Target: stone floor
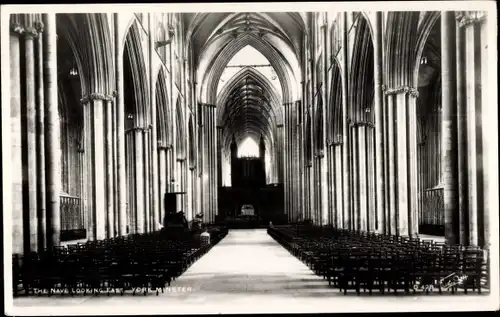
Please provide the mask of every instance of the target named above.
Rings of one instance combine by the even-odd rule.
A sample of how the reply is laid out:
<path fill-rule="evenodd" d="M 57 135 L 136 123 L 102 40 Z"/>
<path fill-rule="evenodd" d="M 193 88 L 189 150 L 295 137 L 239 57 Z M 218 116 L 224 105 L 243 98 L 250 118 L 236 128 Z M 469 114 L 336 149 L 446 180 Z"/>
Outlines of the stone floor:
<path fill-rule="evenodd" d="M 457 295 L 453 296 L 439 295 L 406 296 L 401 294 L 395 296 L 363 295 L 349 294 L 345 296 L 336 289 L 330 288 L 325 280 L 315 275 L 301 262 L 292 256 L 271 238 L 267 234 L 265 229 L 253 229 L 251 230 L 232 230 L 221 242 L 194 264 L 163 293 L 158 296 L 150 292 L 147 296 L 127 294 L 123 296 L 113 295 L 63 297 L 59 295 L 49 298 L 44 295 L 40 297 L 18 298 L 14 299 L 10 312 L 17 315 L 49 314 L 106 314 L 110 313 L 143 314 L 165 313 L 164 314 L 258 313 L 289 312 L 391 311 L 398 310 L 418 311 L 467 308 L 472 309 L 478 305 L 484 304 L 485 296 L 469 295 Z"/>

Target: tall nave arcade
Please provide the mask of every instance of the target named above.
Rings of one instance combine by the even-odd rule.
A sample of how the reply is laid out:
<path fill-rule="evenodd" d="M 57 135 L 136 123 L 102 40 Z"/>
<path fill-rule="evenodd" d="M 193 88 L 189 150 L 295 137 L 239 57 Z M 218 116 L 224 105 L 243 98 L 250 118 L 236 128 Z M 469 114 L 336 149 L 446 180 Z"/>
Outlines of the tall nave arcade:
<path fill-rule="evenodd" d="M 484 11 L 297 12 L 239 12 L 155 13 L 63 13 L 11 14 L 7 64 L 10 96 L 5 106 L 9 108 L 7 146 L 4 157 L 10 179 L 10 204 L 5 215 L 11 218 L 12 254 L 21 257 L 76 245 L 120 244 L 130 237 L 156 237 L 156 233 L 170 230 L 169 215 L 183 211 L 186 229 L 202 223 L 222 247 L 231 234 L 242 235 L 244 231 L 227 230 L 227 219 L 237 219 L 243 207 L 255 208 L 256 227 L 269 227 L 272 238 L 287 247 L 285 235 L 301 230 L 364 237 L 395 237 L 412 241 L 426 240 L 490 250 L 492 215 L 497 213 L 497 147 L 496 124 L 497 106 L 489 101 L 493 45 L 488 45 L 490 16 Z"/>

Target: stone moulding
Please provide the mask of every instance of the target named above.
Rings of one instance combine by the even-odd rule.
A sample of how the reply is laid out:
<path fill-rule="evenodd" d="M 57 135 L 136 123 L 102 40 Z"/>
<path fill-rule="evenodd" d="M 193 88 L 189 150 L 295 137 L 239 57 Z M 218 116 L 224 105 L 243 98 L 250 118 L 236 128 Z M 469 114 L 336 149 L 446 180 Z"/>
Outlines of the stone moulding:
<path fill-rule="evenodd" d="M 486 19 L 486 13 L 481 11 L 462 11 L 457 13 L 456 14 L 456 19 L 460 27 L 462 27 L 483 21 Z"/>
<path fill-rule="evenodd" d="M 105 94 L 101 93 L 91 93 L 81 98 L 80 101 L 83 104 L 85 104 L 91 101 L 95 100 L 112 101 L 114 97 L 116 94 L 114 93 L 110 95 Z"/>
<path fill-rule="evenodd" d="M 383 85 L 382 88 L 383 92 L 384 90 L 385 95 L 394 95 L 402 93 L 406 93 L 413 97 L 418 98 L 419 93 L 417 88 L 410 87 L 408 86 L 404 86 L 396 88 L 387 88 L 387 87 Z"/>

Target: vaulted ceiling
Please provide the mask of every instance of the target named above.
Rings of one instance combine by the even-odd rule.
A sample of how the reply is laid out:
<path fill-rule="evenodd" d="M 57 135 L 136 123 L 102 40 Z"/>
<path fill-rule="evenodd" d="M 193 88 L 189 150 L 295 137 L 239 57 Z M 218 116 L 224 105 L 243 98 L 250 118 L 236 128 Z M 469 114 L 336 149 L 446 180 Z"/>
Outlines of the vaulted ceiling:
<path fill-rule="evenodd" d="M 221 13 L 204 13 L 188 14 L 184 16 L 187 27 L 187 38 L 196 68 L 199 101 L 217 105 L 217 124 L 223 128 L 223 147 L 228 148 L 234 134 L 239 144 L 248 136 L 258 141 L 262 135 L 266 143 L 266 148 L 271 148 L 275 141 L 277 126 L 283 122 L 282 106 L 284 102 L 299 100 L 301 76 L 300 62 L 302 53 L 302 43 L 306 25 L 304 15 L 297 13 L 277 13 L 240 12 L 234 13 L 225 12 Z M 246 46 L 251 46 L 264 56 L 277 77 L 278 88 L 256 67 L 243 67 L 220 87 L 220 80 L 232 58 Z"/>

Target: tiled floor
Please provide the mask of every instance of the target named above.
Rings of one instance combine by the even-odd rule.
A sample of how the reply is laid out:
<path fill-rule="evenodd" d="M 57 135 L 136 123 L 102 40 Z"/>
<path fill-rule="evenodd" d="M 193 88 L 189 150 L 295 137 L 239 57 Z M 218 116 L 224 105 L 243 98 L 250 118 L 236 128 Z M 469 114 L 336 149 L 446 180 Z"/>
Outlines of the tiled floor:
<path fill-rule="evenodd" d="M 45 297 L 15 298 L 14 305 L 24 309 L 15 311 L 16 315 L 27 314 L 42 314 L 46 312 L 53 314 L 67 314 L 75 312 L 79 314 L 95 314 L 120 313 L 134 314 L 157 313 L 245 313 L 274 312 L 316 312 L 392 310 L 396 307 L 412 310 L 450 308 L 446 300 L 452 300 L 457 306 L 475 304 L 482 299 L 476 295 L 434 296 L 376 296 L 350 294 L 345 296 L 329 286 L 327 282 L 314 274 L 303 264 L 268 236 L 265 229 L 253 230 L 231 230 L 226 238 L 194 264 L 162 294 L 157 296 L 151 292 L 148 296 L 127 294 L 123 296 L 113 295 L 63 297 L 59 296 L 49 298 Z"/>

